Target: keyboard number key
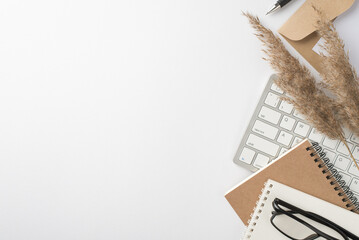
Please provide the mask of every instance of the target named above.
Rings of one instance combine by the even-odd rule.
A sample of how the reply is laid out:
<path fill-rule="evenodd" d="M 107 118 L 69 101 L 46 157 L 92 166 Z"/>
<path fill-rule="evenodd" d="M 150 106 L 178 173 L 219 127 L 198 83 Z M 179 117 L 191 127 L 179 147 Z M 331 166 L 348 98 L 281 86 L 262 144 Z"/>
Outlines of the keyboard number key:
<path fill-rule="evenodd" d="M 258 154 L 255 160 L 253 165 L 258 168 L 261 168 L 267 165 L 270 159 L 270 158 L 261 154 Z"/>
<path fill-rule="evenodd" d="M 290 143 L 293 137 L 294 136 L 286 132 L 282 131 L 281 131 L 277 139 L 278 142 L 284 145 L 289 146 Z"/>
<path fill-rule="evenodd" d="M 294 131 L 297 134 L 303 137 L 306 137 L 309 131 L 310 127 L 310 126 L 304 123 L 300 122 L 299 121 Z"/>
<path fill-rule="evenodd" d="M 291 118 L 287 116 L 284 116 L 282 119 L 281 124 L 280 122 L 280 127 L 281 127 L 289 131 L 291 131 L 293 128 L 295 123 L 295 119 Z"/>
<path fill-rule="evenodd" d="M 269 92 L 265 100 L 265 104 L 266 104 L 272 107 L 276 108 L 278 105 L 280 101 L 280 97 L 277 95 L 273 93 Z"/>
<path fill-rule="evenodd" d="M 255 153 L 256 152 L 248 148 L 244 147 L 241 154 L 239 158 L 239 160 L 248 164 L 252 164 L 251 163 L 254 157 Z"/>

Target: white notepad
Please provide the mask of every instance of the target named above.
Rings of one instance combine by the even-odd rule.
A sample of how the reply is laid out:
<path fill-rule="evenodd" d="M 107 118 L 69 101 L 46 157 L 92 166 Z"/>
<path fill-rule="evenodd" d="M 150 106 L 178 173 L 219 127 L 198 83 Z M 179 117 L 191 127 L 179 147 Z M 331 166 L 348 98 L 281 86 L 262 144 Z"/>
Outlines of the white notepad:
<path fill-rule="evenodd" d="M 278 198 L 288 203 L 304 210 L 318 214 L 323 217 L 328 219 L 347 230 L 356 235 L 359 236 L 359 230 L 358 226 L 359 222 L 359 215 L 350 211 L 337 206 L 317 198 L 297 190 L 269 179 L 265 186 L 255 209 L 253 213 L 244 237 L 243 239 L 260 240 L 266 239 L 287 240 L 288 238 L 286 237 L 275 228 L 273 226 L 270 221 L 273 209 L 272 203 L 275 198 Z M 292 233 L 295 234 L 303 235 L 303 237 L 310 235 L 311 231 L 303 232 L 303 228 L 298 228 L 292 227 L 290 231 L 298 231 L 298 233 Z M 339 237 L 338 233 L 330 229 L 326 229 L 326 233 L 330 234 L 335 237 Z M 314 226 L 319 226 L 313 221 L 309 220 L 308 222 Z"/>

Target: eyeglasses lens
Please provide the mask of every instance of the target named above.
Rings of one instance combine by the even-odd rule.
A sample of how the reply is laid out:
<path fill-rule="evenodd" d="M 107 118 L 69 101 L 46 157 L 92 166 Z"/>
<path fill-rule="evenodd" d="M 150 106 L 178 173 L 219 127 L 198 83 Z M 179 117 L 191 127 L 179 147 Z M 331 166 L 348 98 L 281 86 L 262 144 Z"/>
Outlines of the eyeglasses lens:
<path fill-rule="evenodd" d="M 274 216 L 276 217 L 273 220 L 273 224 L 284 233 L 291 237 L 293 239 L 303 240 L 304 239 L 316 239 L 312 237 L 317 235 L 315 231 L 311 230 L 311 229 L 295 219 L 284 214 Z M 316 228 L 321 231 L 339 240 L 344 240 L 344 238 L 337 232 L 331 228 L 314 221 L 299 214 L 292 214 L 303 220 Z M 325 238 L 319 237 L 318 240 Z"/>

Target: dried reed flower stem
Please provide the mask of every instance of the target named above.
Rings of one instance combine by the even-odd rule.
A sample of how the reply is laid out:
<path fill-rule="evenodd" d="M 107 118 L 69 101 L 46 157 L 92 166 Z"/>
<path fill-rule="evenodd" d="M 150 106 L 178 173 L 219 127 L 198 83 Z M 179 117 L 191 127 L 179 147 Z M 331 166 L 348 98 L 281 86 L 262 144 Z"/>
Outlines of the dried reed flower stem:
<path fill-rule="evenodd" d="M 256 34 L 255 34 L 265 47 L 264 52 L 268 57 L 263 58 L 269 62 L 273 69 L 277 71 L 278 78 L 275 81 L 279 88 L 286 92 L 290 97 L 283 97 L 282 99 L 294 105 L 297 110 L 306 117 L 306 120 L 314 126 L 318 131 L 332 139 L 338 139 L 342 141 L 348 149 L 359 171 L 359 167 L 352 154 L 344 137 L 344 133 L 341 124 L 336 117 L 333 111 L 337 106 L 333 99 L 329 98 L 322 90 L 317 87 L 315 79 L 307 68 L 300 63 L 298 59 L 292 56 L 285 47 L 280 39 L 269 29 L 263 26 L 258 18 L 248 13 L 243 13 L 248 19 L 252 27 L 256 30 Z"/>
<path fill-rule="evenodd" d="M 354 134 L 359 135 L 359 89 L 358 76 L 353 66 L 351 65 L 348 53 L 345 49 L 344 41 L 340 37 L 332 21 L 319 9 L 313 6 L 319 17 L 317 24 L 318 32 L 325 42 L 321 47 L 325 50 L 327 54 L 321 53 L 323 72 L 321 75 L 326 88 L 332 92 L 335 97 L 336 104 L 335 109 L 337 116 Z M 340 140 L 344 143 L 358 170 L 359 166 L 352 153 L 344 137 Z"/>
<path fill-rule="evenodd" d="M 252 26 L 256 31 L 256 35 L 265 47 L 264 51 L 267 56 L 265 59 L 269 62 L 273 69 L 277 71 L 278 78 L 274 82 L 292 98 L 285 97 L 284 100 L 289 101 L 301 114 L 305 115 L 307 120 L 320 132 L 328 136 L 333 139 L 339 139 L 340 136 L 344 134 L 340 124 L 335 117 L 332 108 L 334 103 L 332 99 L 325 95 L 324 92 L 317 87 L 315 79 L 307 68 L 300 63 L 299 60 L 292 56 L 285 47 L 280 39 L 269 29 L 263 26 L 258 18 L 248 13 L 244 13 Z"/>
<path fill-rule="evenodd" d="M 321 47 L 328 53 L 326 54 L 321 53 L 323 72 L 321 75 L 326 88 L 332 92 L 335 97 L 337 115 L 346 126 L 359 137 L 359 89 L 358 76 L 354 68 L 350 62 L 348 53 L 345 49 L 344 41 L 340 37 L 333 24 L 325 14 L 314 6 L 313 7 L 318 14 L 319 19 L 317 23 L 318 32 L 325 42 Z"/>

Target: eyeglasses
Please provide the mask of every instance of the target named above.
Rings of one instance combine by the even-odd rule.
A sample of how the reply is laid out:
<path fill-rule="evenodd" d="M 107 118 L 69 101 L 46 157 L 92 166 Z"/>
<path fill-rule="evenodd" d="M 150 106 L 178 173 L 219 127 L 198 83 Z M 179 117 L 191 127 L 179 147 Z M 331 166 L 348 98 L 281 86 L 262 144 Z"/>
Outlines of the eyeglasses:
<path fill-rule="evenodd" d="M 329 240 L 347 240 L 351 239 L 355 240 L 359 240 L 359 237 L 355 235 L 343 228 L 329 220 L 317 214 L 307 211 L 303 210 L 292 205 L 280 199 L 276 198 L 272 203 L 273 209 L 271 220 L 270 220 L 272 224 L 277 230 L 290 239 L 295 240 L 312 240 L 322 238 Z"/>

